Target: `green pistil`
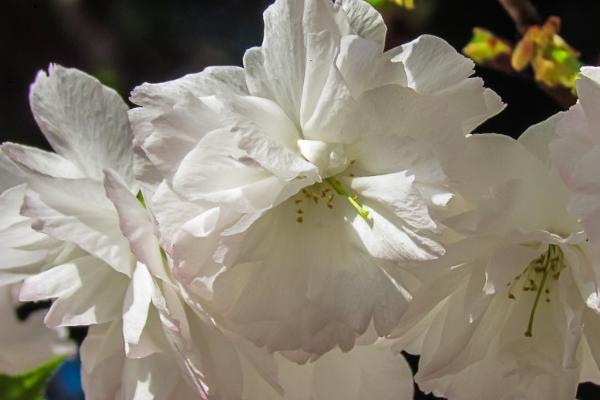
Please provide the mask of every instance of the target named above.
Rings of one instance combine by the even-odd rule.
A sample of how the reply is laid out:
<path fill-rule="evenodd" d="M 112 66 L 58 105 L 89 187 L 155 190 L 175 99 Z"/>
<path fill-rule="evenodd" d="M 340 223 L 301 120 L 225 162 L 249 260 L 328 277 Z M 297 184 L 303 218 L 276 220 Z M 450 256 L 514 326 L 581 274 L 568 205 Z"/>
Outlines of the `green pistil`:
<path fill-rule="evenodd" d="M 527 329 L 524 336 L 533 337 L 533 325 L 537 308 L 548 277 L 551 272 L 560 271 L 563 260 L 562 252 L 558 246 L 550 244 L 547 251 L 542 257 L 541 268 L 543 268 L 543 274 L 538 288 L 536 294 L 529 318 Z"/>
<path fill-rule="evenodd" d="M 330 177 L 325 179 L 325 182 L 331 186 L 338 194 L 345 197 L 349 203 L 353 206 L 360 216 L 366 220 L 369 215 L 369 211 L 364 208 L 357 200 L 357 196 L 352 196 L 346 191 L 338 180 L 332 177 Z"/>

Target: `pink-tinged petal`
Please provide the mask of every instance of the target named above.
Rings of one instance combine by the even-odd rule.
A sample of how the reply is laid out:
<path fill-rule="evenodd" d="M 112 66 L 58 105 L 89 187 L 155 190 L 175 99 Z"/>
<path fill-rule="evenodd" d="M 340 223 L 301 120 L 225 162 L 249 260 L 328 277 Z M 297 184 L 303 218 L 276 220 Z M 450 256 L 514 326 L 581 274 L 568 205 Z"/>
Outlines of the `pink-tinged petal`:
<path fill-rule="evenodd" d="M 15 162 L 21 164 L 34 171 L 58 178 L 67 178 L 72 179 L 85 178 L 85 176 L 78 166 L 67 159 L 57 154 L 31 147 L 12 143 L 3 143 L 1 147 L 3 153 Z"/>
<path fill-rule="evenodd" d="M 153 275 L 166 281 L 170 280 L 160 253 L 160 246 L 156 234 L 156 228 L 155 223 L 150 213 L 141 205 L 139 201 L 127 188 L 124 181 L 112 171 L 108 170 L 105 173 L 105 179 L 104 184 L 107 196 L 113 203 L 117 211 L 119 219 L 119 225 L 123 234 L 129 240 L 129 247 L 138 260 L 146 266 Z"/>
<path fill-rule="evenodd" d="M 131 276 L 133 256 L 129 249 L 128 241 L 122 234 L 114 206 L 106 196 L 104 188 L 101 183 L 87 179 L 67 179 L 53 178 L 30 171 L 28 175 L 30 189 L 25 198 L 22 213 L 32 219 L 32 227 L 37 230 L 43 232 L 56 239 L 77 244 L 81 248 L 100 258 L 116 270 Z"/>

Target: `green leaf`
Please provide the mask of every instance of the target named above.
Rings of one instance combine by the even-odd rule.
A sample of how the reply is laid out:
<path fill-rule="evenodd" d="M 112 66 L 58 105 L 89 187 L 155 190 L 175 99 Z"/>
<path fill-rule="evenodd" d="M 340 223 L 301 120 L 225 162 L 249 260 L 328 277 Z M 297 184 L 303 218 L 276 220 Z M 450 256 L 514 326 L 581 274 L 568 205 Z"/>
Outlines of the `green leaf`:
<path fill-rule="evenodd" d="M 0 397 L 3 400 L 44 400 L 44 393 L 46 384 L 64 360 L 64 357 L 57 357 L 43 365 L 25 373 L 16 376 L 0 375 Z"/>
<path fill-rule="evenodd" d="M 495 36 L 492 32 L 482 28 L 477 27 L 473 29 L 473 35 L 469 43 L 464 48 L 462 52 L 474 61 L 479 64 L 491 61 L 502 55 L 510 56 L 512 52 L 511 46 L 503 40 Z"/>
<path fill-rule="evenodd" d="M 382 6 L 385 1 L 386 0 L 367 0 L 372 6 L 377 7 Z"/>
<path fill-rule="evenodd" d="M 393 3 L 398 6 L 411 10 L 415 8 L 414 1 L 415 0 L 368 0 L 366 1 L 375 7 L 381 7 L 387 2 L 389 3 Z"/>

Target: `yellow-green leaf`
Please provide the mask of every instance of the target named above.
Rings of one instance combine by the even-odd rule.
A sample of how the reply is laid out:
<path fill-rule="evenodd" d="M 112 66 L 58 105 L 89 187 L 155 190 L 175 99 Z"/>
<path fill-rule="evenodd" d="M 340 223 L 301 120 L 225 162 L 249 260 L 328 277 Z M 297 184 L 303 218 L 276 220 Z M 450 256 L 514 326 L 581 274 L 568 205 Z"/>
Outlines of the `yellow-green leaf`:
<path fill-rule="evenodd" d="M 531 26 L 516 47 L 512 57 L 512 65 L 515 70 L 519 71 L 531 65 L 535 75 L 535 79 L 550 87 L 559 86 L 574 89 L 577 77 L 582 64 L 579 59 L 579 53 L 557 34 L 560 30 L 560 18 L 551 16 L 542 26 Z"/>
<path fill-rule="evenodd" d="M 506 55 L 510 56 L 512 49 L 510 45 L 503 40 L 497 37 L 491 32 L 482 28 L 477 27 L 473 29 L 473 35 L 469 43 L 463 48 L 463 53 L 477 63 L 481 64 L 482 63 L 493 60 L 502 55 Z"/>

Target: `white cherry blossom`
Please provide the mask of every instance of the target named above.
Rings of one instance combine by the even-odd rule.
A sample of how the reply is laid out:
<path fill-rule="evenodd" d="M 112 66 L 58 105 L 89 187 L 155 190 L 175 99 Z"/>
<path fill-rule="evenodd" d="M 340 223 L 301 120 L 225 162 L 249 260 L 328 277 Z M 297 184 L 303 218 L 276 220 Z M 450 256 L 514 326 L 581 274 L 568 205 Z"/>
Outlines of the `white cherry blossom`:
<path fill-rule="evenodd" d="M 445 222 L 463 235 L 448 246 L 446 254 L 430 267 L 439 270 L 439 276 L 427 282 L 416 292 L 411 305 L 395 334 L 401 338 L 397 346 L 411 348 L 421 353 L 419 369 L 415 379 L 422 389 L 453 400 L 482 399 L 574 399 L 578 383 L 589 380 L 600 383 L 599 356 L 597 342 L 600 326 L 596 277 L 585 235 L 576 218 L 567 211 L 567 191 L 549 160 L 549 143 L 555 137 L 553 130 L 557 117 L 529 129 L 516 141 L 504 136 L 488 134 L 469 137 L 467 149 L 447 171 L 462 196 L 462 210 Z"/>
<path fill-rule="evenodd" d="M 347 355 L 337 351 L 321 361 L 300 366 L 278 354 L 276 359 L 266 351 L 218 325 L 221 315 L 208 312 L 206 304 L 193 298 L 172 277 L 169 258 L 161 251 L 153 212 L 161 206 L 152 202 L 152 185 L 139 186 L 132 173 L 135 167 L 128 124 L 123 121 L 126 107 L 114 92 L 80 71 L 52 66 L 48 75 L 40 72 L 31 92 L 32 106 L 38 122 L 58 154 L 9 143 L 2 144 L 2 173 L 23 184 L 5 191 L 1 198 L 0 230 L 17 262 L 3 270 L 4 284 L 24 281 L 19 291 L 21 301 L 54 299 L 44 321 L 50 327 L 89 325 L 89 332 L 81 348 L 83 388 L 88 399 L 106 400 L 187 399 L 251 400 L 263 395 L 273 399 L 311 400 L 315 398 L 344 399 L 361 397 L 373 387 L 379 387 L 381 399 L 412 394 L 411 376 L 404 358 L 386 346 L 365 345 Z M 38 334 L 34 349 L 44 345 L 43 351 L 23 356 L 18 365 L 30 364 L 58 351 L 59 342 L 48 329 L 32 331 L 22 337 L 27 340 Z M 323 385 L 330 377 L 340 379 L 361 378 L 355 385 Z M 11 328 L 4 334 L 18 352 L 23 350 L 11 335 L 22 331 Z M 22 327 L 31 330 L 35 323 L 42 323 L 38 312 Z M 304 377 L 306 385 L 296 385 L 297 377 Z M 317 378 L 313 369 L 324 368 Z"/>
<path fill-rule="evenodd" d="M 41 71 L 31 89 L 31 106 L 38 123 L 57 154 L 9 143 L 2 144 L 2 153 L 11 159 L 3 164 L 5 173 L 13 173 L 27 185 L 15 187 L 16 205 L 23 215 L 12 218 L 16 221 L 4 231 L 22 241 L 31 240 L 43 257 L 33 266 L 23 262 L 7 271 L 15 278 L 25 279 L 19 291 L 21 301 L 55 299 L 44 319 L 49 327 L 88 325 L 119 325 L 120 331 L 109 331 L 113 337 L 104 340 L 121 343 L 120 358 L 143 359 L 123 375 L 118 390 L 122 399 L 145 399 L 146 370 L 154 365 L 152 359 L 144 359 L 160 352 L 176 354 L 174 349 L 165 346 L 168 327 L 160 322 L 156 303 L 160 303 L 160 311 L 166 314 L 168 309 L 158 286 L 169 279 L 154 232 L 154 220 L 135 197 L 137 185 L 133 177 L 134 159 L 126 105 L 114 91 L 101 85 L 97 80 L 77 70 L 52 65 L 48 74 Z M 92 399 L 113 399 L 116 393 L 111 385 L 86 385 L 86 397 Z M 108 350 L 105 354 L 93 346 L 83 346 L 88 349 L 83 361 L 83 371 L 94 371 L 98 358 L 114 356 Z M 53 245 L 68 250 L 68 256 L 47 258 Z M 30 251 L 33 246 L 17 243 L 12 247 Z M 171 391 L 162 391 L 155 398 L 171 398 Z M 173 373 L 183 375 L 174 362 Z M 85 341 L 95 341 L 97 333 Z M 46 250 L 39 242 L 47 242 Z M 26 232 L 32 227 L 38 232 Z"/>
<path fill-rule="evenodd" d="M 270 350 L 297 350 L 319 355 L 337 346 L 347 351 L 372 322 L 379 336 L 388 334 L 396 325 L 411 296 L 399 265 L 435 259 L 445 252 L 438 241 L 442 228 L 434 218 L 452 196 L 441 164 L 462 147 L 464 135 L 503 107 L 496 95 L 472 77 L 473 64 L 440 39 L 425 35 L 399 48 L 384 52 L 385 26 L 380 15 L 364 1 L 278 0 L 264 13 L 265 27 L 263 45 L 246 51 L 243 67 L 213 67 L 171 82 L 141 85 L 133 91 L 131 100 L 142 107 L 130 111 L 135 137 L 158 172 L 164 177 L 152 200 L 156 204 L 162 245 L 175 261 L 175 274 L 195 296 L 209 301 L 228 327 Z"/>
<path fill-rule="evenodd" d="M 583 67 L 576 85 L 579 102 L 566 112 L 560 114 L 555 129 L 558 136 L 551 144 L 551 157 L 558 170 L 561 177 L 571 193 L 569 205 L 571 211 L 582 220 L 582 224 L 591 243 L 591 247 L 597 271 L 600 271 L 600 124 L 597 111 L 600 104 L 600 67 Z"/>

